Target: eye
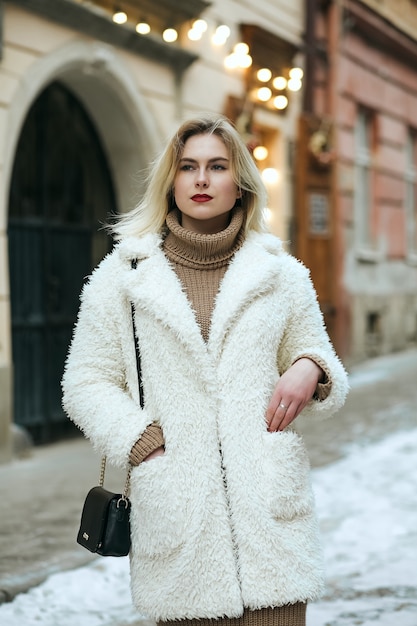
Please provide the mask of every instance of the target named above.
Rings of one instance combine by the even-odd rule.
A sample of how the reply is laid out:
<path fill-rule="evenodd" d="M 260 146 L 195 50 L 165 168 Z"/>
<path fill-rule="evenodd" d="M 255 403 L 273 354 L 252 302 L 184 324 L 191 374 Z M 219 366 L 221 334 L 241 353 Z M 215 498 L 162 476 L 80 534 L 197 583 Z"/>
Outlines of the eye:
<path fill-rule="evenodd" d="M 226 170 L 226 167 L 224 165 L 220 164 L 214 164 L 212 167 L 213 170 L 218 171 L 222 171 Z"/>
<path fill-rule="evenodd" d="M 180 171 L 192 171 L 194 169 L 192 165 L 190 164 L 185 164 L 180 167 Z"/>

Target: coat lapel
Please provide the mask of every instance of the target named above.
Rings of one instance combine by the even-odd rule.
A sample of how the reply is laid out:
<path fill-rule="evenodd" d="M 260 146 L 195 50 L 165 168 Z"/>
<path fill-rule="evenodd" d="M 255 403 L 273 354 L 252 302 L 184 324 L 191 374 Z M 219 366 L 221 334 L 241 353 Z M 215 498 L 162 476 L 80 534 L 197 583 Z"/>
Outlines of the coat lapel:
<path fill-rule="evenodd" d="M 264 234 L 252 233 L 248 237 L 242 247 L 236 254 L 229 267 L 222 282 L 217 298 L 212 320 L 208 345 L 210 351 L 215 357 L 219 355 L 224 341 L 230 328 L 239 317 L 242 310 L 259 295 L 266 293 L 275 287 L 281 265 L 278 256 L 282 250 L 281 243 L 273 236 Z"/>
<path fill-rule="evenodd" d="M 143 310 L 149 313 L 156 319 L 166 326 L 171 328 L 173 332 L 189 350 L 201 358 L 202 353 L 207 354 L 206 345 L 202 336 L 190 303 L 177 276 L 167 260 L 161 248 L 162 239 L 157 235 L 147 235 L 141 238 L 127 239 L 120 244 L 119 254 L 124 266 L 124 283 L 123 287 L 129 300 L 133 302 L 137 311 Z M 137 260 L 136 270 L 131 268 L 131 259 Z"/>

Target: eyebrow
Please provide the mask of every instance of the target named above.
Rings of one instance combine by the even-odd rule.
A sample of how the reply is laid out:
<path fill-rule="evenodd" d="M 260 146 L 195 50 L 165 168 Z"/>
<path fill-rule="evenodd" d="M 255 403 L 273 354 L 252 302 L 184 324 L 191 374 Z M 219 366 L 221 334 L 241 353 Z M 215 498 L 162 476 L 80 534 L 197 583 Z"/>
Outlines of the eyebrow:
<path fill-rule="evenodd" d="M 210 159 L 209 158 L 208 163 L 210 163 L 219 161 L 223 161 L 227 162 L 230 160 L 229 159 L 225 157 L 215 157 Z M 180 162 L 186 162 L 195 163 L 199 162 L 195 159 L 186 157 L 180 159 Z"/>

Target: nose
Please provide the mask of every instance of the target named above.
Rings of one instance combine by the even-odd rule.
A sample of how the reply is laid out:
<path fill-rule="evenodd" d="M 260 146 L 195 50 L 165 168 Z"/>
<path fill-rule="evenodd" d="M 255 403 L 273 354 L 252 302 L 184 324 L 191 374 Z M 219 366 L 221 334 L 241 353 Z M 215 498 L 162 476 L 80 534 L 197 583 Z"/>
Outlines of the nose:
<path fill-rule="evenodd" d="M 209 183 L 207 174 L 205 168 L 199 168 L 197 174 L 195 184 L 197 188 L 204 188 L 208 187 Z"/>

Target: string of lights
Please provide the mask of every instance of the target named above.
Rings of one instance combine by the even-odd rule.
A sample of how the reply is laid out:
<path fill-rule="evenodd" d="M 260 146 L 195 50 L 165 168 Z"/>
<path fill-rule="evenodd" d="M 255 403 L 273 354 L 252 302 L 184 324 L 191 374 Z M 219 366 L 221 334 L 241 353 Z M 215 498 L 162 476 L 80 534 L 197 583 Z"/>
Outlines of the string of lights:
<path fill-rule="evenodd" d="M 285 110 L 289 104 L 288 91 L 296 92 L 302 89 L 303 70 L 298 67 L 289 68 L 287 76 L 281 75 L 274 76 L 272 70 L 263 66 L 255 71 L 249 83 L 254 84 L 258 83 L 251 91 L 251 99 L 265 105 L 280 111 Z M 234 46 L 231 52 L 224 57 L 224 65 L 227 70 L 244 70 L 251 71 L 253 61 L 248 43 L 238 42 Z M 206 20 L 200 18 L 193 21 L 189 27 L 187 33 L 188 39 L 193 42 L 200 41 L 209 30 L 209 26 Z M 215 46 L 224 46 L 230 37 L 231 29 L 225 24 L 217 24 L 211 34 L 211 43 Z M 167 43 L 175 43 L 179 37 L 179 33 L 176 28 L 166 27 L 161 34 L 163 40 Z M 151 31 L 151 25 L 142 17 L 136 24 L 136 32 L 141 35 L 148 35 Z M 122 25 L 128 21 L 127 14 L 116 6 L 112 18 L 115 23 Z"/>

